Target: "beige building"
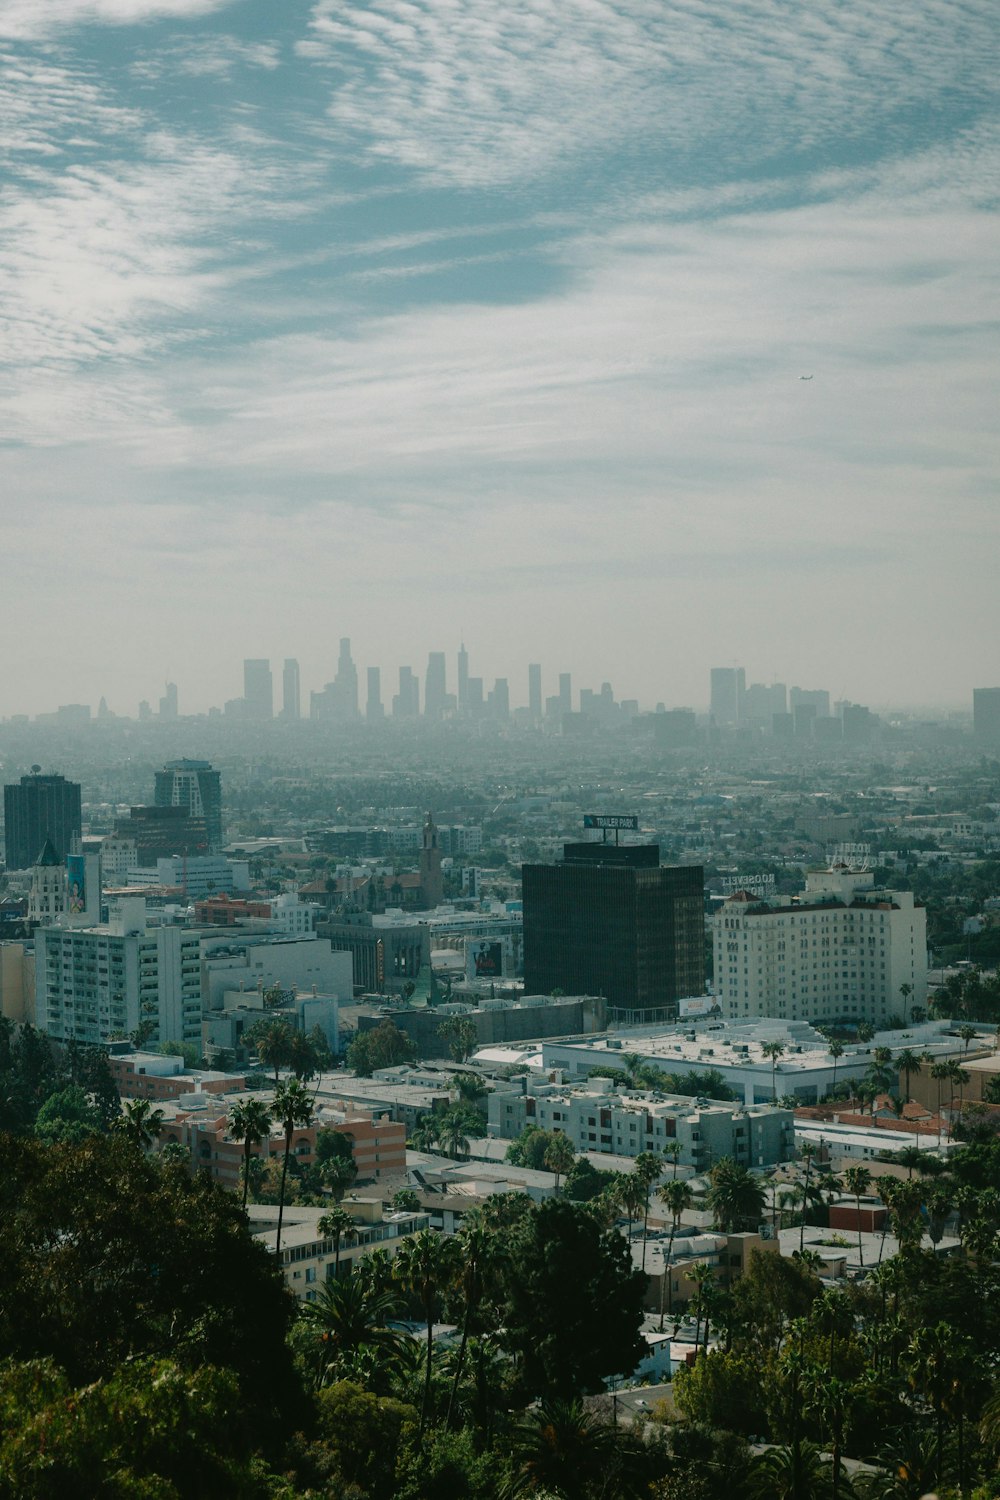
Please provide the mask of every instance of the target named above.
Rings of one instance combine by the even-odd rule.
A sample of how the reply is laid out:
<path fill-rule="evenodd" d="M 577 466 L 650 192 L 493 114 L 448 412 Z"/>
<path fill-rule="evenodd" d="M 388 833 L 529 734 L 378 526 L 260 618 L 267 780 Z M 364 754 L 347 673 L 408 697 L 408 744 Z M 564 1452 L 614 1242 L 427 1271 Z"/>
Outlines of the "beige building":
<path fill-rule="evenodd" d="M 35 960 L 33 950 L 22 941 L 2 941 L 0 945 L 0 1015 L 11 1021 L 22 1023 L 34 1021 Z"/>
<path fill-rule="evenodd" d="M 892 1016 L 927 1003 L 926 911 L 915 903 L 912 893 L 875 888 L 872 874 L 840 867 L 808 874 L 806 891 L 800 896 L 764 898 L 746 891 L 735 892 L 713 917 L 714 989 L 724 1015 L 734 1019 L 755 1016 L 820 1023 L 865 1021 L 879 1028 Z M 909 987 L 905 1001 L 901 987 Z"/>

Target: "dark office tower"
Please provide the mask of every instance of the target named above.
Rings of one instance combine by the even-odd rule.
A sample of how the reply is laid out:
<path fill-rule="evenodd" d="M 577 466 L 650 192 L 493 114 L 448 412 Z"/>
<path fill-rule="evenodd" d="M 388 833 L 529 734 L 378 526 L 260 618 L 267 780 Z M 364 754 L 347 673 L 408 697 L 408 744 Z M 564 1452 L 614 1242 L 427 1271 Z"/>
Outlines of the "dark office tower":
<path fill-rule="evenodd" d="M 165 694 L 159 700 L 159 718 L 173 720 L 178 717 L 178 690 L 175 683 L 165 683 Z"/>
<path fill-rule="evenodd" d="M 558 988 L 567 994 L 603 995 L 614 1008 L 632 1011 L 654 1011 L 666 1018 L 677 1016 L 678 1000 L 705 992 L 703 896 L 703 873 L 700 867 L 660 867 L 657 845 L 627 846 L 586 843 L 565 845 L 562 864 L 522 866 L 524 969 L 524 994 L 547 994 Z"/>
<path fill-rule="evenodd" d="M 367 672 L 367 693 L 366 716 L 369 723 L 382 721 L 385 716 L 381 696 L 380 667 L 368 667 Z"/>
<path fill-rule="evenodd" d="M 1000 688 L 978 688 L 973 690 L 973 719 L 974 735 L 986 741 L 1000 743 Z"/>
<path fill-rule="evenodd" d="M 528 671 L 528 691 L 529 699 L 528 703 L 529 713 L 534 722 L 538 722 L 542 715 L 542 689 L 541 664 L 529 664 Z"/>
<path fill-rule="evenodd" d="M 430 652 L 425 680 L 424 715 L 427 719 L 440 720 L 444 714 L 447 693 L 446 684 L 446 661 L 444 652 Z"/>
<path fill-rule="evenodd" d="M 460 713 L 465 712 L 468 707 L 469 657 L 463 641 L 458 654 L 457 689 L 457 705 Z"/>
<path fill-rule="evenodd" d="M 273 716 L 273 695 L 272 676 L 269 661 L 262 659 L 245 659 L 244 664 L 244 698 L 245 714 L 247 718 L 258 721 L 271 720 Z"/>
<path fill-rule="evenodd" d="M 710 672 L 711 697 L 710 702 L 710 716 L 716 726 L 737 725 L 743 717 L 743 701 L 745 690 L 745 670 L 741 668 L 712 668 Z"/>
<path fill-rule="evenodd" d="M 155 772 L 154 806 L 159 808 L 170 807 L 183 809 L 191 819 L 204 821 L 207 848 L 211 852 L 220 852 L 223 842 L 222 827 L 221 775 L 208 761 L 185 759 L 165 763 L 164 769 Z"/>
<path fill-rule="evenodd" d="M 297 659 L 285 659 L 283 664 L 282 683 L 282 718 L 288 721 L 299 721 L 301 714 L 300 670 Z"/>
<path fill-rule="evenodd" d="M 559 703 L 561 712 L 569 714 L 572 710 L 571 673 L 560 673 L 559 678 Z"/>
<path fill-rule="evenodd" d="M 399 692 L 393 697 L 392 710 L 393 718 L 407 718 L 419 716 L 419 682 L 409 666 L 401 666 L 399 670 Z"/>
<path fill-rule="evenodd" d="M 484 706 L 484 687 L 482 677 L 469 677 L 467 684 L 467 708 L 470 713 L 480 713 Z"/>
<path fill-rule="evenodd" d="M 495 679 L 494 688 L 490 695 L 490 704 L 493 716 L 500 720 L 509 720 L 510 713 L 508 680 L 504 678 Z"/>
<path fill-rule="evenodd" d="M 798 708 L 805 706 L 813 706 L 816 718 L 830 717 L 830 696 L 827 690 L 804 690 L 798 687 L 792 687 L 789 696 L 789 709 L 794 714 Z"/>
<path fill-rule="evenodd" d="M 81 789 L 79 784 L 69 782 L 61 774 L 41 775 L 38 768 L 33 768 L 32 773 L 21 778 L 19 783 L 4 786 L 4 798 L 6 865 L 9 870 L 29 869 L 34 865 L 48 839 L 60 860 L 76 850 L 81 833 Z"/>
<path fill-rule="evenodd" d="M 333 686 L 333 717 L 342 720 L 356 720 L 359 715 L 358 673 L 351 655 L 351 643 L 349 638 L 340 638 L 338 664 Z"/>

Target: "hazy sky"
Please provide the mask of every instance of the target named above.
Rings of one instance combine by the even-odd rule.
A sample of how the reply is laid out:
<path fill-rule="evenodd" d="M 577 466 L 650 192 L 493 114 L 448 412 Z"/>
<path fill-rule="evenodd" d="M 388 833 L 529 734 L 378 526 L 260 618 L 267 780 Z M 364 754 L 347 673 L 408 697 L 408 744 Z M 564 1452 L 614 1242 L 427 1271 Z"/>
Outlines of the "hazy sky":
<path fill-rule="evenodd" d="M 969 702 L 971 686 L 1000 683 L 998 48 L 997 0 L 371 0 L 0 0 L 0 485 L 2 521 L 0 714 L 99 698 L 126 712 L 176 678 L 183 712 L 239 694 L 243 656 L 300 657 L 305 688 L 332 677 L 340 634 L 386 674 L 466 638 L 475 672 L 510 675 L 517 702 L 528 659 L 595 685 L 610 677 L 621 696 L 705 705 L 709 664 L 746 664 L 749 680 L 779 679 L 871 702 Z"/>

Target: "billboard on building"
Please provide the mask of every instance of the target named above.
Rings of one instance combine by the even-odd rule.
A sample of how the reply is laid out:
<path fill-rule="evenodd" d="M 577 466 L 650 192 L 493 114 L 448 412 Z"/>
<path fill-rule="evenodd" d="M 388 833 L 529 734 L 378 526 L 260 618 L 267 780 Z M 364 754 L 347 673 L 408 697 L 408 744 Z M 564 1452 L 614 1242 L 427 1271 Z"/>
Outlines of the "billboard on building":
<path fill-rule="evenodd" d="M 678 1002 L 678 1018 L 682 1020 L 697 1018 L 704 1018 L 721 1014 L 717 999 L 709 994 L 704 996 L 680 998 Z"/>
<path fill-rule="evenodd" d="M 67 877 L 68 911 L 72 914 L 80 914 L 85 912 L 87 908 L 86 877 L 86 867 L 84 855 L 69 855 L 66 860 Z"/>
<path fill-rule="evenodd" d="M 583 825 L 586 830 L 621 831 L 638 831 L 638 815 L 584 814 L 583 819 Z"/>
<path fill-rule="evenodd" d="M 503 974 L 503 946 L 500 941 L 476 939 L 467 943 L 466 973 L 468 978 L 487 979 L 500 979 Z"/>

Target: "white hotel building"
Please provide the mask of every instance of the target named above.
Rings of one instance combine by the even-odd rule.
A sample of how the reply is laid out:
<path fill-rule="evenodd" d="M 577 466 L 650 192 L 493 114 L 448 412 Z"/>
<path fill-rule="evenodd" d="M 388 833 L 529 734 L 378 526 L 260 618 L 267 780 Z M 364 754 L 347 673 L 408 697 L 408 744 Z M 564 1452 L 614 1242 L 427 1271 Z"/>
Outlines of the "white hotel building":
<path fill-rule="evenodd" d="M 792 897 L 762 897 L 746 891 L 736 892 L 721 905 L 713 920 L 714 982 L 716 996 L 725 1017 L 736 1019 L 756 1016 L 823 1024 L 844 1020 L 882 1026 L 889 1017 L 925 1005 L 927 992 L 926 914 L 910 893 L 875 888 L 873 875 L 840 867 L 808 874 L 805 893 Z M 910 987 L 905 1001 L 900 989 Z"/>

